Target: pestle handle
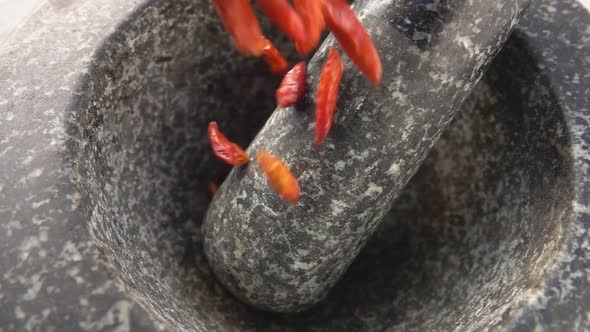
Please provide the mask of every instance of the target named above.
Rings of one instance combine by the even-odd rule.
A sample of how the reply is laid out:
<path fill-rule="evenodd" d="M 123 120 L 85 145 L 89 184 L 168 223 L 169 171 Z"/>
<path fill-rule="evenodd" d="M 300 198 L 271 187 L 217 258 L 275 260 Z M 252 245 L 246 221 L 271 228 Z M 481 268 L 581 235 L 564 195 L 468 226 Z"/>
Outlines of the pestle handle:
<path fill-rule="evenodd" d="M 220 188 L 210 206 L 204 223 L 205 251 L 212 269 L 222 283 L 238 298 L 261 309 L 282 312 L 301 311 L 320 301 L 340 278 L 365 244 L 403 187 L 415 173 L 429 151 L 502 46 L 531 0 L 507 0 L 498 2 L 486 0 L 359 0 L 352 5 L 380 53 L 383 67 L 383 78 L 380 86 L 374 88 L 344 55 L 345 67 L 333 128 L 322 145 L 314 145 L 315 93 L 321 68 L 329 48 L 337 46 L 332 35 L 325 41 L 308 66 L 308 91 L 304 112 L 288 108 L 278 108 L 251 144 L 247 152 L 253 156 L 261 147 L 281 158 L 298 179 L 301 189 L 300 203 L 294 206 L 283 201 L 267 185 L 266 180 L 255 163 L 233 170 Z"/>

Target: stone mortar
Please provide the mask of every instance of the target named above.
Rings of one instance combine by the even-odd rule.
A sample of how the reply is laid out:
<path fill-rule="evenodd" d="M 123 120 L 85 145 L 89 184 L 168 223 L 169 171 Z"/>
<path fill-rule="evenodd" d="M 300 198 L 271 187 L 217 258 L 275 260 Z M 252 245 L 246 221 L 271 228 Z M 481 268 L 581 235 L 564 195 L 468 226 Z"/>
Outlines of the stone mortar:
<path fill-rule="evenodd" d="M 589 101 L 587 78 L 590 74 L 590 15 L 575 1 L 538 0 L 532 5 L 505 47 L 395 203 L 381 226 L 325 300 L 309 311 L 294 315 L 271 314 L 254 310 L 231 296 L 217 283 L 204 258 L 200 229 L 208 201 L 206 183 L 227 170 L 210 156 L 205 135 L 206 121 L 216 118 L 246 146 L 272 112 L 272 96 L 266 87 L 254 87 L 251 82 L 278 83 L 269 79 L 265 65 L 236 55 L 209 7 L 190 1 L 49 0 L 0 47 L 0 318 L 0 328 L 7 331 L 273 331 L 581 331 L 590 330 L 589 243 L 590 216 L 588 187 Z M 197 58 L 209 55 L 229 67 L 205 79 Z M 206 30 L 212 38 L 210 48 L 198 33 L 203 16 L 210 16 Z M 150 315 L 166 325 L 150 322 Z M 75 183 L 68 180 L 72 167 Z M 198 106 L 210 100 L 211 107 Z"/>

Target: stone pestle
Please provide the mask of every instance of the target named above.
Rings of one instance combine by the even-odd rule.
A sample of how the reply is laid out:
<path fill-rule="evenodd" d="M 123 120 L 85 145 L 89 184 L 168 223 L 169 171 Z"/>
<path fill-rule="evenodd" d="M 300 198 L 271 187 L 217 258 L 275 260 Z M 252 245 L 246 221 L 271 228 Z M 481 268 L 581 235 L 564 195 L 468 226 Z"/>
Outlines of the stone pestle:
<path fill-rule="evenodd" d="M 380 86 L 374 88 L 344 55 L 345 67 L 333 127 L 322 145 L 314 145 L 315 95 L 319 74 L 329 48 L 338 45 L 330 35 L 308 65 L 308 89 L 304 110 L 278 107 L 247 151 L 253 157 L 261 147 L 281 158 L 297 177 L 301 188 L 300 204 L 292 205 L 284 201 L 271 189 L 256 162 L 232 170 L 212 201 L 203 226 L 205 251 L 213 271 L 230 292 L 243 301 L 264 310 L 280 312 L 301 311 L 320 301 L 340 278 L 365 244 L 404 186 L 414 174 L 431 148 L 500 49 L 530 1 L 526 0 L 359 0 L 352 5 L 380 53 L 383 66 L 383 79 Z"/>

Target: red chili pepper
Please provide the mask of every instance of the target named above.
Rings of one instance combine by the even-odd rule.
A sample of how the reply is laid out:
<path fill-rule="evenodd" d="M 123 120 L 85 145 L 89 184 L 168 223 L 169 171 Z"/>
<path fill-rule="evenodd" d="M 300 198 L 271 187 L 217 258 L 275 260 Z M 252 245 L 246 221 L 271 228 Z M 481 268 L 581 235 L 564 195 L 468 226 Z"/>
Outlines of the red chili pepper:
<path fill-rule="evenodd" d="M 271 21 L 276 25 L 293 41 L 297 44 L 305 42 L 305 28 L 301 19 L 295 10 L 291 6 L 288 0 L 256 0 L 257 4 Z"/>
<path fill-rule="evenodd" d="M 279 75 L 284 74 L 288 69 L 289 64 L 278 49 L 272 44 L 272 42 L 265 38 L 265 45 L 263 53 L 263 57 L 269 66 L 272 73 Z"/>
<path fill-rule="evenodd" d="M 270 184 L 277 193 L 284 199 L 294 204 L 295 204 L 299 201 L 300 191 L 298 183 L 295 177 L 281 160 L 263 149 L 261 149 L 257 154 L 257 160 L 263 172 L 267 178 Z"/>
<path fill-rule="evenodd" d="M 277 104 L 282 107 L 286 107 L 291 106 L 303 99 L 305 95 L 306 87 L 306 67 L 305 62 L 300 62 L 293 67 L 285 76 L 276 92 L 276 96 Z"/>
<path fill-rule="evenodd" d="M 321 144 L 331 128 L 338 95 L 338 91 L 344 68 L 338 52 L 334 47 L 329 52 L 327 60 L 321 71 L 316 100 L 316 122 L 315 129 L 316 137 L 315 144 Z"/>
<path fill-rule="evenodd" d="M 264 41 L 260 26 L 252 8 L 247 0 L 213 0 L 213 4 L 225 27 L 231 35 L 238 50 L 246 55 L 258 56 L 263 53 L 264 45 Z"/>
<path fill-rule="evenodd" d="M 327 25 L 351 60 L 365 75 L 374 85 L 378 85 L 381 81 L 382 69 L 381 61 L 373 43 L 363 26 L 349 6 L 344 0 L 323 0 L 323 13 Z"/>
<path fill-rule="evenodd" d="M 243 149 L 236 144 L 228 140 L 219 130 L 218 126 L 216 122 L 210 122 L 208 129 L 208 134 L 211 146 L 216 157 L 225 162 L 231 165 L 236 166 L 243 165 L 249 161 L 249 157 Z"/>
<path fill-rule="evenodd" d="M 296 46 L 297 51 L 301 54 L 307 54 L 316 47 L 320 39 L 322 33 L 325 27 L 325 22 L 322 11 L 322 0 L 294 0 L 295 9 L 300 16 L 306 30 L 306 37 L 305 42 L 301 44 L 297 43 Z"/>

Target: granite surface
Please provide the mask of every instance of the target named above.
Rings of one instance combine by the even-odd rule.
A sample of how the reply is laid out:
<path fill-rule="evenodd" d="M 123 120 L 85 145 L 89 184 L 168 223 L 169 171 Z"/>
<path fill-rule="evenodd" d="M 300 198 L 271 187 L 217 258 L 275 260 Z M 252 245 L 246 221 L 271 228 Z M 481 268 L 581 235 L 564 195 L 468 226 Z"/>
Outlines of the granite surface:
<path fill-rule="evenodd" d="M 312 311 L 296 315 L 274 315 L 254 310 L 233 298 L 216 282 L 205 261 L 199 228 L 208 202 L 205 183 L 227 172 L 206 153 L 205 122 L 214 118 L 243 144 L 250 141 L 273 109 L 259 106 L 273 103 L 265 84 L 273 84 L 261 63 L 235 55 L 215 19 L 196 22 L 211 15 L 211 9 L 200 2 L 81 1 L 49 0 L 27 24 L 14 33 L 0 50 L 0 271 L 0 331 L 155 331 L 165 328 L 187 331 L 332 331 L 431 330 L 570 331 L 590 330 L 589 245 L 590 216 L 588 182 L 590 39 L 590 15 L 575 1 L 537 0 L 508 43 L 388 214 L 387 219 L 327 298 Z M 206 29 L 210 38 L 203 44 L 201 29 Z M 148 316 L 156 317 L 165 323 L 155 324 Z"/>
<path fill-rule="evenodd" d="M 63 166 L 66 106 L 74 96 L 76 83 L 81 80 L 97 48 L 138 3 L 128 2 L 121 4 L 117 2 L 104 3 L 68 1 L 47 1 L 41 9 L 21 28 L 13 33 L 0 49 L 0 235 L 0 272 L 0 329 L 4 331 L 123 331 L 133 329 L 149 331 L 158 331 L 139 306 L 127 298 L 115 284 L 114 279 L 98 262 L 83 219 L 75 210 L 76 197 Z"/>
<path fill-rule="evenodd" d="M 338 104 L 332 129 L 322 145 L 314 145 L 315 93 L 321 69 L 330 47 L 339 47 L 332 37 L 325 42 L 308 65 L 308 92 L 305 110 L 296 113 L 292 108 L 277 108 L 247 150 L 251 156 L 261 147 L 282 159 L 295 174 L 302 189 L 300 202 L 295 206 L 286 203 L 270 188 L 256 162 L 244 168 L 235 168 L 218 191 L 207 213 L 204 225 L 205 252 L 214 272 L 233 294 L 244 301 L 265 310 L 284 312 L 301 311 L 320 301 L 340 278 L 376 229 L 397 196 L 418 169 L 431 148 L 501 48 L 530 1 L 513 1 L 491 2 L 487 0 L 463 1 L 358 1 L 352 5 L 381 54 L 384 76 L 379 87 L 373 87 L 345 56 L 345 73 L 340 85 Z"/>

